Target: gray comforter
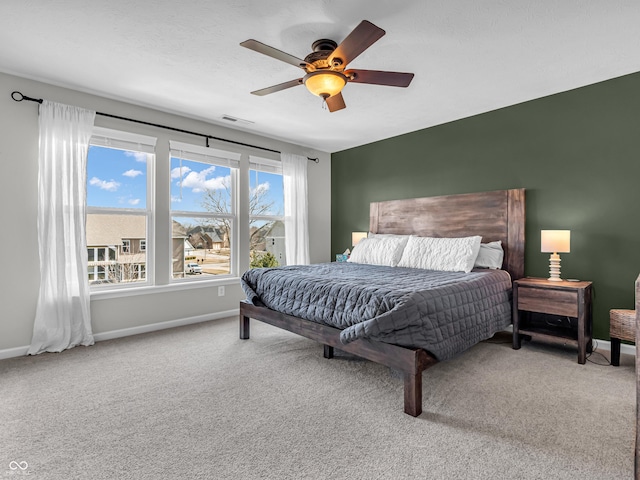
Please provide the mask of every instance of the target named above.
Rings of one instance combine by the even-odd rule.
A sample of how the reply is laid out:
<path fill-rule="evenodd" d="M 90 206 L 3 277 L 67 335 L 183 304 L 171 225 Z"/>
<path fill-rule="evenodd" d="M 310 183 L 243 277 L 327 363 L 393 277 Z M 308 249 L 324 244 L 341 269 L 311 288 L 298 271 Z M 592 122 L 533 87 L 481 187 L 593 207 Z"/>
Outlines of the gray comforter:
<path fill-rule="evenodd" d="M 482 270 L 468 273 L 431 271 L 427 270 L 334 262 L 325 264 L 253 269 L 244 273 L 241 283 L 250 303 L 304 319 L 332 326 L 342 330 L 340 337 L 343 344 L 363 338 L 410 347 L 424 348 L 439 360 L 445 360 L 488 338 L 511 323 L 511 279 L 506 271 Z"/>

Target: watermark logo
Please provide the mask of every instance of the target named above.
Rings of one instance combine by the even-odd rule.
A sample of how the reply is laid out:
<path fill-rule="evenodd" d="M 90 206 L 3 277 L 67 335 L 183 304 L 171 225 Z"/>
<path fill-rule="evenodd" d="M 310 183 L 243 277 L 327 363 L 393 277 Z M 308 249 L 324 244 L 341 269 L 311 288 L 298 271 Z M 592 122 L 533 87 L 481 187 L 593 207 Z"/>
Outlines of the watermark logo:
<path fill-rule="evenodd" d="M 16 461 L 14 460 L 9 463 L 9 470 L 5 472 L 10 475 L 30 475 L 30 472 L 27 471 L 29 467 L 27 461 Z"/>

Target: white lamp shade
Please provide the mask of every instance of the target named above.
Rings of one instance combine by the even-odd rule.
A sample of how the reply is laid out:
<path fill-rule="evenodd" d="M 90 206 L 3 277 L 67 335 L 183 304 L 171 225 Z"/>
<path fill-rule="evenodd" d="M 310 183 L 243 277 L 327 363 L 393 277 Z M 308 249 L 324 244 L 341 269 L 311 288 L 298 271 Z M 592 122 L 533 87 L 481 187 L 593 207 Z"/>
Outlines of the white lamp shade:
<path fill-rule="evenodd" d="M 541 230 L 541 253 L 570 253 L 570 230 Z"/>
<path fill-rule="evenodd" d="M 366 232 L 352 232 L 352 246 L 356 246 L 362 239 L 367 238 L 368 233 Z"/>

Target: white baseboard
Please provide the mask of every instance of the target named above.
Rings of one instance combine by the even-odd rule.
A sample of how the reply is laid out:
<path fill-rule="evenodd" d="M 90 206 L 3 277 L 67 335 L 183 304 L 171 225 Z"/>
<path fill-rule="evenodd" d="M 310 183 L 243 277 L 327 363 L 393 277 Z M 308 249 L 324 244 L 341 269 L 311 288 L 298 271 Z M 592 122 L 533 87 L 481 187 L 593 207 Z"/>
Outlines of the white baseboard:
<path fill-rule="evenodd" d="M 96 342 L 156 331 L 198 323 L 225 318 L 239 315 L 239 309 L 234 309 L 226 311 L 190 317 L 174 320 L 116 330 L 94 334 L 94 339 Z M 29 346 L 18 347 L 0 350 L 0 360 L 27 355 Z"/>
<path fill-rule="evenodd" d="M 212 314 L 208 314 L 190 317 L 174 320 L 116 330 L 94 334 L 94 341 L 102 341 L 150 332 L 187 325 L 225 318 L 239 315 L 239 308 Z"/>
<path fill-rule="evenodd" d="M 605 340 L 593 339 L 594 347 L 598 346 L 597 347 L 597 350 L 610 351 L 611 349 L 611 345 L 610 341 Z M 628 344 L 621 344 L 621 354 L 625 354 L 635 356 L 636 352 L 636 346 Z M 596 344 L 597 341 L 597 345 Z"/>
<path fill-rule="evenodd" d="M 26 356 L 29 348 L 29 346 L 21 346 L 23 347 L 18 347 L 0 350 L 0 360 L 10 358 L 22 356 Z"/>
<path fill-rule="evenodd" d="M 611 342 L 606 340 L 593 339 L 593 346 L 598 350 L 610 352 L 611 350 Z M 622 343 L 621 346 L 621 354 L 623 354 L 635 356 L 636 352 L 636 346 Z M 511 333 L 513 332 L 513 326 L 511 325 L 504 329 L 504 331 Z"/>

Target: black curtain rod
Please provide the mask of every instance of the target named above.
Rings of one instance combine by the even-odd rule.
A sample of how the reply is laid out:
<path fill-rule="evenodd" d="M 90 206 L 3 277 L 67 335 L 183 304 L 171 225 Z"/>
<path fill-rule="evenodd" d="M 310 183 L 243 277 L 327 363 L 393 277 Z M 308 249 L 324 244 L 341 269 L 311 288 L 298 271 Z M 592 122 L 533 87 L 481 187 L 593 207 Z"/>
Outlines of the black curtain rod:
<path fill-rule="evenodd" d="M 234 144 L 271 152 L 276 153 L 281 153 L 281 151 L 276 150 L 231 140 L 221 138 L 210 135 L 177 128 L 149 122 L 133 119 L 126 117 L 100 112 L 96 112 L 97 115 L 108 117 L 131 122 L 155 127 L 178 132 L 201 137 L 206 138 L 206 147 L 209 147 L 209 140 L 211 139 Z M 42 104 L 43 99 L 38 99 L 26 96 L 18 91 L 14 91 L 11 95 L 12 99 L 17 102 L 26 101 L 30 101 Z M 316 163 L 319 163 L 319 159 L 315 158 L 307 157 L 307 159 Z"/>

